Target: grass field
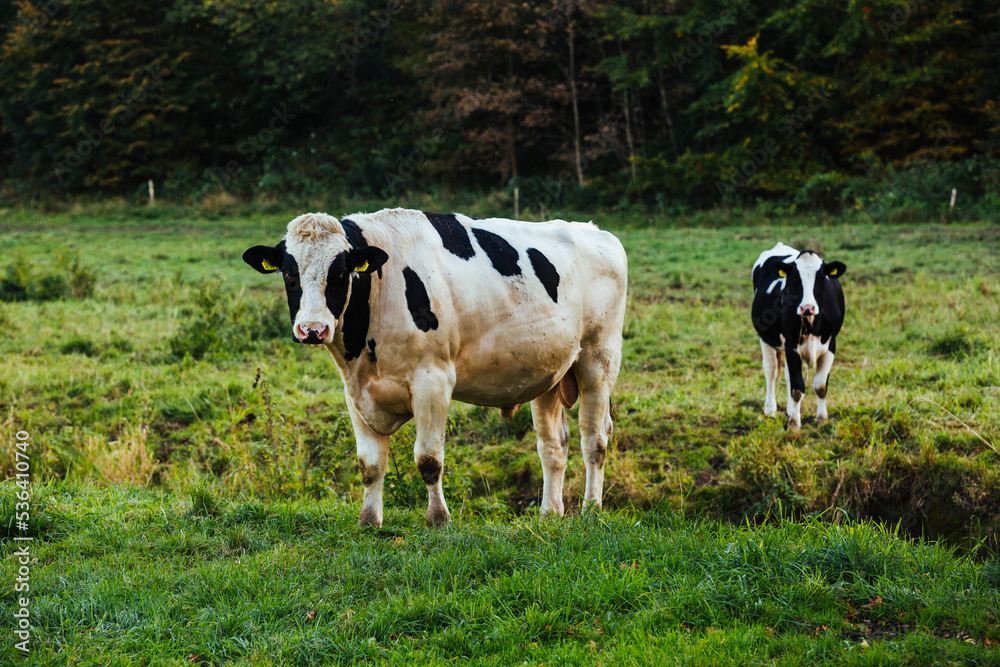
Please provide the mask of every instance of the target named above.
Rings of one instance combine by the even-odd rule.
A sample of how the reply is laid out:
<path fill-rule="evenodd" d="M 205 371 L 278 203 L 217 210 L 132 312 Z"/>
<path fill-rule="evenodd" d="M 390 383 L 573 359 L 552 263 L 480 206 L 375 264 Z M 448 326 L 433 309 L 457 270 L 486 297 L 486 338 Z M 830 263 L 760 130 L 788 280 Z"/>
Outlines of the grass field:
<path fill-rule="evenodd" d="M 361 486 L 337 371 L 324 352 L 291 344 L 281 282 L 255 273 L 239 260 L 246 246 L 277 241 L 293 212 L 191 221 L 158 214 L 56 215 L 6 212 L 0 226 L 6 254 L 0 265 L 0 292 L 25 300 L 0 304 L 0 478 L 14 473 L 14 432 L 30 432 L 37 507 L 33 613 L 39 639 L 34 659 L 44 664 L 351 663 L 365 658 L 409 663 L 471 656 L 495 664 L 575 662 L 733 664 L 1000 663 L 995 651 L 1000 520 L 1000 230 L 993 224 L 902 228 L 782 223 L 709 229 L 594 220 L 619 235 L 630 256 L 630 294 L 623 367 L 615 399 L 618 420 L 608 459 L 605 514 L 543 523 L 534 518 L 541 477 L 527 408 L 506 424 L 495 410 L 455 405 L 446 450 L 446 490 L 455 525 L 441 534 L 421 529 L 425 492 L 412 460 L 412 428 L 394 436 L 383 531 L 355 528 Z M 780 419 L 762 418 L 763 379 L 757 342 L 749 321 L 749 266 L 776 239 L 846 262 L 847 317 L 830 383 L 831 422 L 788 433 Z M 569 509 L 578 507 L 584 472 L 578 451 L 571 450 L 566 496 Z M 13 482 L 0 484 L 5 518 L 13 508 Z M 900 538 L 923 535 L 950 546 L 921 546 Z M 13 526 L 4 528 L 2 550 L 12 551 Z M 3 584 L 0 600 L 13 607 L 13 587 Z M 6 558 L 4 582 L 13 580 L 14 560 Z"/>

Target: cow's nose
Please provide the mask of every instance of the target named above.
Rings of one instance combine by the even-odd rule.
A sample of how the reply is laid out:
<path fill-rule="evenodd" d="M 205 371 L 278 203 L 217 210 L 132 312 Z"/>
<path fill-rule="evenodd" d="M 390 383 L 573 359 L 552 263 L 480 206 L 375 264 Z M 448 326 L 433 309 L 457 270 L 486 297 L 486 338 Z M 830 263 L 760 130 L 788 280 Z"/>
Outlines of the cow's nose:
<path fill-rule="evenodd" d="M 803 316 L 816 315 L 818 312 L 818 307 L 815 305 L 808 304 L 806 305 L 800 305 L 798 311 L 799 315 Z"/>
<path fill-rule="evenodd" d="M 297 325 L 295 329 L 298 340 L 303 343 L 319 344 L 325 341 L 329 328 L 327 325 L 317 322 L 304 322 Z"/>

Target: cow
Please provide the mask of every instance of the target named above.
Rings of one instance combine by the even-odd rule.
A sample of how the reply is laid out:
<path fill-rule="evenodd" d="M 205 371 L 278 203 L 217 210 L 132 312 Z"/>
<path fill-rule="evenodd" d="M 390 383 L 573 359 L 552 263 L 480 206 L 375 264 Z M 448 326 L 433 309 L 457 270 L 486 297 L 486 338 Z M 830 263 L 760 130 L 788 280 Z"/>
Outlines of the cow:
<path fill-rule="evenodd" d="M 627 258 L 619 239 L 589 223 L 554 221 L 539 223 L 387 208 L 372 214 L 356 214 L 340 219 L 318 212 L 295 217 L 277 246 L 254 245 L 242 255 L 245 262 L 260 273 L 283 273 L 295 342 L 327 348 L 343 381 L 364 489 L 359 523 L 377 527 L 383 522 L 382 498 L 390 436 L 411 419 L 415 422 L 414 462 L 428 490 L 427 527 L 445 527 L 451 520 L 442 489 L 446 424 L 451 400 L 500 408 L 508 419 L 521 404 L 529 401 L 543 474 L 541 515 L 564 515 L 563 488 L 569 437 L 565 411 L 579 402 L 581 445 L 586 468 L 584 508 L 601 506 L 605 456 L 612 427 L 610 399 L 620 366 L 627 283 Z"/>
<path fill-rule="evenodd" d="M 801 427 L 801 403 L 805 390 L 802 368 L 803 359 L 814 369 L 813 388 L 817 396 L 817 421 L 826 421 L 828 417 L 826 402 L 829 376 L 836 350 L 836 339 L 842 327 L 845 313 L 845 302 L 839 279 L 846 272 L 846 266 L 838 261 L 826 263 L 816 252 L 808 250 L 800 252 L 780 242 L 771 249 L 761 253 L 752 268 L 752 283 L 755 291 L 751 313 L 754 327 L 760 339 L 766 385 L 766 392 L 763 411 L 766 416 L 776 412 L 775 388 L 779 366 L 784 352 L 788 426 L 791 431 Z"/>

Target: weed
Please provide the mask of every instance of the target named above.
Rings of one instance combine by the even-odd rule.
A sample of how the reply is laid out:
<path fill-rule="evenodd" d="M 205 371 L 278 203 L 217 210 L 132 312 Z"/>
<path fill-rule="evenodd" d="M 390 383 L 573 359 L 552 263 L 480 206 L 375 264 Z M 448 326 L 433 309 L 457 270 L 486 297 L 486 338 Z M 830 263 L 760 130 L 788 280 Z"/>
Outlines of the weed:
<path fill-rule="evenodd" d="M 6 268 L 6 275 L 0 279 L 0 300 L 8 302 L 23 301 L 29 300 L 30 291 L 32 288 L 31 265 L 24 256 L 17 256 L 12 264 Z"/>
<path fill-rule="evenodd" d="M 928 347 L 928 352 L 933 355 L 956 360 L 962 360 L 976 353 L 981 346 L 981 342 L 967 330 L 959 327 L 933 340 Z"/>
<path fill-rule="evenodd" d="M 225 550 L 227 554 L 240 555 L 250 553 L 256 550 L 256 541 L 250 530 L 244 526 L 236 526 L 228 531 L 225 537 Z"/>
<path fill-rule="evenodd" d="M 53 273 L 31 278 L 32 282 L 28 290 L 29 298 L 34 301 L 54 301 L 68 297 L 70 293 L 69 283 L 65 276 Z"/>
<path fill-rule="evenodd" d="M 126 423 L 123 427 L 117 440 L 107 440 L 104 436 L 91 435 L 84 437 L 79 475 L 106 484 L 127 484 L 137 486 L 147 486 L 163 467 L 150 453 L 147 441 L 149 429 L 147 425 Z"/>
<path fill-rule="evenodd" d="M 57 253 L 56 258 L 57 262 L 67 274 L 67 281 L 69 290 L 76 299 L 85 299 L 93 296 L 97 280 L 97 275 L 96 271 L 81 264 L 78 251 Z"/>
<path fill-rule="evenodd" d="M 78 299 L 84 299 L 92 296 L 96 282 L 96 272 L 80 264 L 78 255 L 56 254 L 57 271 L 37 274 L 33 265 L 25 256 L 19 255 L 6 269 L 5 274 L 0 280 L 0 301 L 11 302 L 35 301 L 42 302 L 60 300 L 72 296 Z"/>
<path fill-rule="evenodd" d="M 191 514 L 195 516 L 206 517 L 213 517 L 221 514 L 221 505 L 214 492 L 207 485 L 200 485 L 189 491 L 189 497 L 191 504 Z"/>
<path fill-rule="evenodd" d="M 748 517 L 765 516 L 776 510 L 779 506 L 796 514 L 805 511 L 809 506 L 807 475 L 795 459 L 793 449 L 773 434 L 762 434 L 738 438 L 729 447 L 729 467 L 721 479 L 723 494 L 728 499 L 720 509 L 727 513 Z"/>
<path fill-rule="evenodd" d="M 92 357 L 99 355 L 98 347 L 89 339 L 77 336 L 64 343 L 60 347 L 61 354 L 81 354 L 85 356 Z"/>
<path fill-rule="evenodd" d="M 196 360 L 208 356 L 220 357 L 239 354 L 253 348 L 253 342 L 263 340 L 270 340 L 287 337 L 287 309 L 276 299 L 266 306 L 258 302 L 246 300 L 243 296 L 223 288 L 220 281 L 203 281 L 196 294 L 194 310 L 184 312 L 184 322 L 179 332 L 168 343 L 172 354 L 179 359 L 189 356 Z"/>

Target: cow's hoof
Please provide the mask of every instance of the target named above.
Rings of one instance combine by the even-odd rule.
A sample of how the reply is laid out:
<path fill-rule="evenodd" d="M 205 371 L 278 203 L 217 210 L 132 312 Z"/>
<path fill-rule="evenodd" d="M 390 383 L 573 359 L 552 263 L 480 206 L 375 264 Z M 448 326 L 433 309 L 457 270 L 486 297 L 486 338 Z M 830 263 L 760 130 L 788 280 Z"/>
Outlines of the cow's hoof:
<path fill-rule="evenodd" d="M 437 512 L 433 513 L 429 511 L 426 516 L 426 524 L 428 528 L 444 528 L 448 526 L 450 522 L 450 514 L 446 509 L 442 512 Z"/>
<path fill-rule="evenodd" d="M 793 431 L 799 431 L 801 426 L 800 418 L 789 418 L 787 424 L 788 430 Z"/>
<path fill-rule="evenodd" d="M 765 406 L 763 411 L 764 417 L 770 417 L 776 414 L 777 410 L 777 406 L 776 405 L 772 406 Z"/>
<path fill-rule="evenodd" d="M 552 519 L 564 517 L 564 507 L 561 502 L 557 505 L 554 504 L 548 508 L 544 505 L 540 508 L 539 513 L 540 518 L 545 519 Z"/>
<path fill-rule="evenodd" d="M 380 512 L 370 508 L 363 508 L 359 517 L 359 526 L 363 527 L 368 526 L 378 528 L 382 525 L 382 516 Z"/>
<path fill-rule="evenodd" d="M 816 419 L 817 423 L 824 423 L 829 421 L 829 418 L 827 414 L 817 414 Z"/>

